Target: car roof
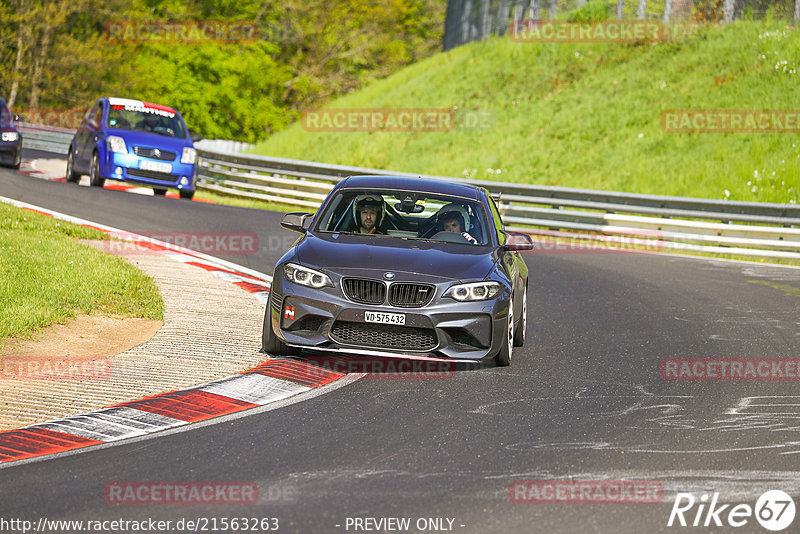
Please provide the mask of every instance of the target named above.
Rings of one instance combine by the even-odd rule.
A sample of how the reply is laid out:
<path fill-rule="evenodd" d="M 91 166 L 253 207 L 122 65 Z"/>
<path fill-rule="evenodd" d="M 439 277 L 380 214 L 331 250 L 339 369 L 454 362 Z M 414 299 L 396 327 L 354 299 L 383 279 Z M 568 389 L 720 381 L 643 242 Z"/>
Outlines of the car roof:
<path fill-rule="evenodd" d="M 106 101 L 110 105 L 121 105 L 125 104 L 140 105 L 147 107 L 158 109 L 172 113 L 179 113 L 176 109 L 172 107 L 150 102 L 146 102 L 141 100 L 135 99 L 115 97 L 103 97 L 99 100 Z"/>
<path fill-rule="evenodd" d="M 462 183 L 451 182 L 429 178 L 415 177 L 380 176 L 368 175 L 370 176 L 352 176 L 347 178 L 340 184 L 340 188 L 351 189 L 384 189 L 408 191 L 413 191 L 456 196 L 474 200 L 480 200 L 482 188 Z"/>

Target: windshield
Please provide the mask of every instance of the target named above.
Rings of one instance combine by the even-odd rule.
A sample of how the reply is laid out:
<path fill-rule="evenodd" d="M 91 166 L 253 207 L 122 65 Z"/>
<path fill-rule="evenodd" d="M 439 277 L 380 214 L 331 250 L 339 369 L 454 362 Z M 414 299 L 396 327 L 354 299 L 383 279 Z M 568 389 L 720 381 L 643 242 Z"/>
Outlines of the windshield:
<path fill-rule="evenodd" d="M 418 239 L 483 246 L 489 243 L 485 210 L 480 203 L 459 197 L 404 191 L 370 190 L 355 190 L 347 189 L 339 192 L 327 203 L 316 227 L 317 232 L 337 232 L 358 234 L 368 238 L 389 236 L 410 239 Z"/>
<path fill-rule="evenodd" d="M 112 104 L 109 109 L 106 125 L 110 128 L 153 133 L 170 137 L 186 138 L 185 128 L 178 114 L 170 108 L 163 107 L 135 106 L 120 104 Z"/>

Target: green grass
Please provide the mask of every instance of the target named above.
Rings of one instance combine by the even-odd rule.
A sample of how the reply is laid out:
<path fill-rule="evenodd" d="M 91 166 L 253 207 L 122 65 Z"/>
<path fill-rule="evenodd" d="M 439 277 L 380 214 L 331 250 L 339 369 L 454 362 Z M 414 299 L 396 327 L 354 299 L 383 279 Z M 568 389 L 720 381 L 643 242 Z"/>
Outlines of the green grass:
<path fill-rule="evenodd" d="M 99 312 L 116 316 L 163 319 L 164 304 L 152 279 L 119 257 L 111 256 L 80 243 L 76 239 L 108 239 L 104 233 L 0 202 L 0 318 L 0 345 L 8 338 L 31 338 L 34 332 L 53 323 L 62 323 L 79 313 Z"/>
<path fill-rule="evenodd" d="M 797 203 L 800 199 L 800 141 L 797 134 L 709 133 L 666 133 L 660 126 L 661 111 L 688 109 L 798 110 L 797 89 L 800 78 L 800 32 L 781 22 L 740 21 L 728 26 L 700 26 L 658 43 L 638 44 L 590 43 L 520 43 L 501 38 L 466 45 L 424 60 L 370 86 L 332 102 L 331 108 L 455 108 L 459 114 L 481 112 L 492 118 L 488 127 L 469 129 L 461 124 L 450 132 L 307 132 L 298 124 L 276 134 L 255 148 L 256 153 L 307 160 L 465 178 L 719 199 Z"/>

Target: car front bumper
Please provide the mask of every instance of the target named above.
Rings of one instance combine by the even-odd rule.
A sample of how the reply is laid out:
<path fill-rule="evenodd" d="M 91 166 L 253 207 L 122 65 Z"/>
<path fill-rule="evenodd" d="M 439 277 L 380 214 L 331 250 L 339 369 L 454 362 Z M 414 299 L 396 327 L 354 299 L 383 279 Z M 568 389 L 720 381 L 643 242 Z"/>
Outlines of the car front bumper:
<path fill-rule="evenodd" d="M 172 161 L 157 161 L 131 154 L 109 153 L 107 159 L 102 166 L 101 173 L 104 178 L 156 187 L 173 188 L 181 190 L 194 191 L 196 186 L 196 165 L 181 163 L 179 159 Z M 146 170 L 141 168 L 143 161 L 156 162 L 160 164 L 166 164 L 170 166 L 169 172 L 163 172 L 152 170 Z"/>
<path fill-rule="evenodd" d="M 287 281 L 278 269 L 272 282 L 270 303 L 265 328 L 271 326 L 277 337 L 289 346 L 345 354 L 409 358 L 442 359 L 476 362 L 491 359 L 499 350 L 504 340 L 510 293 L 505 288 L 491 300 L 473 302 L 459 302 L 441 295 L 453 283 L 436 284 L 436 293 L 430 304 L 417 308 L 362 304 L 347 300 L 337 282 L 335 287 L 313 289 Z M 372 311 L 406 315 L 404 326 L 365 322 L 365 311 Z"/>
<path fill-rule="evenodd" d="M 0 141 L 0 161 L 7 163 L 12 163 L 16 162 L 22 149 L 22 139 L 21 136 L 15 141 Z"/>

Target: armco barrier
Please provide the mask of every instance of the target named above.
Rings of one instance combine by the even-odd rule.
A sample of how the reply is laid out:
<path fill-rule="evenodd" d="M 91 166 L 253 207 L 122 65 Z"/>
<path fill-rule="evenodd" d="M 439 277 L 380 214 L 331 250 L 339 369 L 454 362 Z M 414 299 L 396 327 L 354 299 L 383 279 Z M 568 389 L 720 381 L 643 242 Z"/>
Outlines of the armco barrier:
<path fill-rule="evenodd" d="M 549 235 L 556 230 L 566 230 L 583 239 L 596 240 L 608 235 L 651 236 L 658 234 L 664 248 L 758 256 L 800 259 L 800 205 L 713 200 L 625 193 L 549 186 L 482 181 L 423 175 L 378 169 L 328 164 L 265 156 L 199 151 L 201 188 L 238 196 L 277 202 L 306 209 L 316 209 L 330 189 L 343 178 L 353 175 L 381 175 L 430 178 L 482 186 L 501 199 L 500 206 L 504 220 L 510 229 Z"/>
<path fill-rule="evenodd" d="M 639 194 L 550 186 L 467 180 L 457 178 L 432 176 L 378 169 L 328 164 L 239 153 L 220 152 L 203 149 L 202 141 L 198 146 L 199 188 L 236 196 L 280 203 L 308 210 L 315 210 L 335 184 L 349 175 L 381 175 L 432 178 L 483 186 L 501 199 L 500 206 L 504 220 L 512 229 L 549 235 L 554 231 L 567 231 L 572 236 L 590 241 L 611 235 L 633 236 L 658 234 L 664 248 L 698 252 L 713 252 L 765 257 L 800 259 L 800 205 L 730 201 Z M 65 154 L 74 131 L 65 129 L 21 124 L 24 146 Z M 231 143 L 231 151 L 245 147 Z"/>

